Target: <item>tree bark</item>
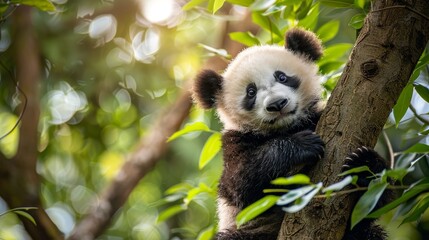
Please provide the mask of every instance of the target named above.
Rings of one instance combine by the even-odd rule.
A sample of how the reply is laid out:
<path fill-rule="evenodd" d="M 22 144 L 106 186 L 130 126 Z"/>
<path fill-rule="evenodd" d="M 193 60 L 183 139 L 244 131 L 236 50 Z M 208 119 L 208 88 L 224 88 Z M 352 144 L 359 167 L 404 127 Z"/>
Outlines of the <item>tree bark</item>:
<path fill-rule="evenodd" d="M 387 0 L 385 1 L 374 1 L 372 10 L 366 17 L 364 26 L 359 35 L 348 62 L 341 77 L 328 102 L 317 128 L 317 132 L 326 143 L 326 149 L 325 158 L 316 165 L 310 174 L 311 179 L 315 182 L 322 181 L 326 186 L 340 180 L 339 174 L 345 158 L 350 152 L 360 146 L 368 146 L 373 147 L 390 113 L 402 90 L 408 82 L 413 70 L 429 39 L 429 0 L 411 0 L 403 1 Z M 353 207 L 356 201 L 356 196 L 347 196 L 343 195 L 329 199 L 315 199 L 303 210 L 294 214 L 286 214 L 282 226 L 278 239 L 341 239 L 343 235 Z"/>
<path fill-rule="evenodd" d="M 30 215 L 35 219 L 36 225 L 26 218 L 19 216 L 25 228 L 31 237 L 36 240 L 55 239 L 63 239 L 63 235 L 52 221 L 44 210 L 40 198 L 40 181 L 39 176 L 36 172 L 36 167 L 38 152 L 37 148 L 38 144 L 38 121 L 40 112 L 39 99 L 39 87 L 41 76 L 41 67 L 39 49 L 32 24 L 32 7 L 20 6 L 16 10 L 13 16 L 15 35 L 14 47 L 15 51 L 16 73 L 16 78 L 20 88 L 27 99 L 25 108 L 20 110 L 23 111 L 20 128 L 18 148 L 15 156 L 11 159 L 7 159 L 4 155 L 0 154 L 0 193 L 2 197 L 7 203 L 10 208 L 23 207 L 36 207 L 37 209 L 28 211 Z"/>

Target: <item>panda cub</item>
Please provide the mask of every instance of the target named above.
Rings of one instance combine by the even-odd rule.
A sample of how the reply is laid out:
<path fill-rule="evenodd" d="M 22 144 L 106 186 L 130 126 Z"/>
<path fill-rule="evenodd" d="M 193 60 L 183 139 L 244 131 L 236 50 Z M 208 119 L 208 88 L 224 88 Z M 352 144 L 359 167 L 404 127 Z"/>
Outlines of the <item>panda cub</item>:
<path fill-rule="evenodd" d="M 314 131 L 324 106 L 321 100 L 321 89 L 316 62 L 322 55 L 322 45 L 314 33 L 300 29 L 292 29 L 287 32 L 285 47 L 277 46 L 256 46 L 243 50 L 229 65 L 222 75 L 210 70 L 203 70 L 196 78 L 193 88 L 193 99 L 204 109 L 216 108 L 218 115 L 224 126 L 222 139 L 224 167 L 218 188 L 218 204 L 219 230 L 216 239 L 239 239 L 243 240 L 260 239 L 276 239 L 285 213 L 280 208 L 274 207 L 237 229 L 235 222 L 237 214 L 246 207 L 264 196 L 263 189 L 273 188 L 270 182 L 275 178 L 292 176 L 315 164 L 324 154 L 324 142 Z M 360 156 L 350 162 L 349 165 L 354 166 L 356 161 L 362 160 Z"/>

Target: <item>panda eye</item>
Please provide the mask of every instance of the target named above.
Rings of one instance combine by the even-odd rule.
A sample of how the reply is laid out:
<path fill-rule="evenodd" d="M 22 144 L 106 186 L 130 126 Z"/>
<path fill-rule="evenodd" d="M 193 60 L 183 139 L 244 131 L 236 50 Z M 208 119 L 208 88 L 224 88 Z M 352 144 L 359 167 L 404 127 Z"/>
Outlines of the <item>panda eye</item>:
<path fill-rule="evenodd" d="M 276 71 L 274 74 L 274 76 L 278 82 L 282 83 L 286 83 L 288 81 L 288 77 L 284 72 L 280 71 Z"/>
<path fill-rule="evenodd" d="M 256 86 L 255 86 L 252 84 L 248 86 L 246 92 L 247 90 L 247 97 L 252 98 L 256 96 L 257 91 Z"/>

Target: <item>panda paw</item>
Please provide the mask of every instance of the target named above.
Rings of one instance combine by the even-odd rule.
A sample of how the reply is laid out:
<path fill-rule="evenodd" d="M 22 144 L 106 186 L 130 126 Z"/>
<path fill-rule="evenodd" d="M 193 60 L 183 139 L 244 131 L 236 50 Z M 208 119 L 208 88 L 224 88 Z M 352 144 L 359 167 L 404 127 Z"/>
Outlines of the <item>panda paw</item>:
<path fill-rule="evenodd" d="M 295 136 L 299 141 L 298 145 L 299 144 L 307 153 L 304 155 L 310 155 L 313 159 L 318 160 L 319 160 L 324 156 L 325 150 L 325 144 L 319 135 L 311 131 L 303 131 L 295 134 Z"/>
<path fill-rule="evenodd" d="M 382 171 L 387 168 L 387 166 L 383 158 L 374 150 L 367 147 L 363 146 L 358 148 L 353 152 L 346 157 L 345 162 L 342 169 L 343 172 L 351 169 L 363 166 L 368 166 L 372 173 L 366 171 L 361 172 L 354 174 L 358 176 L 358 180 L 357 184 L 360 186 L 368 186 L 374 173 L 378 173 Z"/>

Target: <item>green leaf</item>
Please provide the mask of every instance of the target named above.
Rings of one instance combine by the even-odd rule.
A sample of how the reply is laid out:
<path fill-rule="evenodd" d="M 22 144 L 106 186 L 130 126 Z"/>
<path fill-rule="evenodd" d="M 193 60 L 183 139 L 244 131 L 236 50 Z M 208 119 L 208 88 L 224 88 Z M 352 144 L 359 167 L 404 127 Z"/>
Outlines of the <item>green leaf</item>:
<path fill-rule="evenodd" d="M 337 35 L 339 28 L 340 24 L 339 21 L 335 20 L 333 20 L 328 22 L 319 28 L 316 33 L 318 36 L 322 41 L 322 42 L 326 42 L 332 39 Z"/>
<path fill-rule="evenodd" d="M 284 11 L 286 8 L 287 7 L 283 5 L 277 6 L 278 5 L 274 5 L 272 6 L 265 11 L 262 15 L 265 16 L 271 15 L 276 13 Z"/>
<path fill-rule="evenodd" d="M 261 13 L 257 12 L 253 12 L 252 15 L 252 19 L 254 23 L 260 26 L 264 29 L 268 31 L 273 33 L 282 38 L 284 37 L 282 32 L 279 29 L 275 23 L 275 21 L 272 21 L 269 16 L 263 16 Z"/>
<path fill-rule="evenodd" d="M 47 0 L 11 0 L 10 3 L 14 3 L 19 4 L 30 6 L 38 8 L 38 9 L 43 11 L 52 12 L 56 11 L 56 9 L 52 2 Z"/>
<path fill-rule="evenodd" d="M 362 166 L 354 168 L 351 169 L 343 172 L 338 175 L 339 176 L 344 176 L 349 175 L 353 173 L 358 173 L 366 171 L 372 173 L 374 176 L 374 172 L 373 174 L 372 172 L 369 168 L 369 167 L 365 165 L 366 166 Z"/>
<path fill-rule="evenodd" d="M 170 195 L 170 194 L 174 194 L 180 192 L 187 192 L 194 187 L 190 184 L 185 182 L 181 182 L 181 183 L 176 184 L 168 188 L 165 192 L 165 194 Z"/>
<path fill-rule="evenodd" d="M 429 103 L 429 89 L 426 87 L 417 83 L 414 83 L 414 88 L 415 88 L 417 92 L 420 96 L 422 98 L 427 102 Z"/>
<path fill-rule="evenodd" d="M 417 79 L 420 74 L 421 70 L 425 68 L 428 63 L 429 65 L 429 54 L 427 54 L 423 53 L 418 62 L 416 65 L 415 69 L 414 69 L 412 74 L 410 78 L 410 82 L 413 82 Z"/>
<path fill-rule="evenodd" d="M 407 84 L 407 85 L 402 92 L 396 104 L 393 109 L 393 114 L 395 119 L 396 125 L 397 127 L 405 114 L 410 104 L 413 92 L 413 85 L 411 84 Z"/>
<path fill-rule="evenodd" d="M 314 31 L 316 27 L 318 20 L 319 12 L 319 8 L 320 4 L 319 3 L 315 3 L 311 8 L 306 17 L 302 19 L 298 22 L 298 26 L 302 27 L 309 30 Z"/>
<path fill-rule="evenodd" d="M 199 186 L 192 189 L 188 191 L 186 198 L 184 198 L 184 203 L 187 205 L 193 200 L 201 193 L 207 193 L 212 194 L 215 192 L 214 189 L 213 189 L 209 187 L 205 184 L 204 183 L 200 183 Z"/>
<path fill-rule="evenodd" d="M 28 213 L 23 211 L 17 210 L 18 211 L 14 211 L 14 213 L 20 215 L 24 217 L 30 221 L 35 225 L 37 225 L 35 219 Z"/>
<path fill-rule="evenodd" d="M 414 145 L 408 149 L 403 152 L 407 153 L 429 153 L 429 145 L 427 145 L 422 143 L 418 143 Z"/>
<path fill-rule="evenodd" d="M 224 5 L 225 1 L 226 0 L 214 0 L 213 2 L 212 11 L 213 15 L 215 13 Z"/>
<path fill-rule="evenodd" d="M 322 191 L 323 193 L 335 191 L 338 191 L 342 189 L 353 182 L 353 177 L 351 176 L 347 176 L 339 182 L 333 184 L 329 186 L 322 189 Z"/>
<path fill-rule="evenodd" d="M 257 0 L 249 6 L 249 9 L 252 11 L 259 11 L 264 10 L 274 5 L 276 1 L 277 0 Z"/>
<path fill-rule="evenodd" d="M 395 208 L 401 204 L 416 196 L 422 192 L 424 191 L 428 191 L 429 190 L 429 186 L 428 179 L 423 180 L 425 181 L 420 181 L 424 183 L 411 186 L 408 190 L 403 193 L 402 196 L 396 199 L 390 203 L 375 211 L 367 216 L 369 218 L 378 218 L 382 215 Z"/>
<path fill-rule="evenodd" d="M 208 138 L 204 146 L 200 155 L 199 162 L 199 168 L 200 170 L 209 163 L 220 150 L 221 148 L 221 133 L 217 132 L 215 132 Z"/>
<path fill-rule="evenodd" d="M 312 0 L 303 0 L 301 4 L 298 8 L 295 13 L 296 19 L 300 20 L 306 18 L 312 6 Z"/>
<path fill-rule="evenodd" d="M 200 131 L 213 132 L 213 131 L 209 129 L 209 128 L 205 123 L 201 122 L 193 122 L 195 123 L 188 124 L 182 129 L 176 132 L 171 136 L 169 137 L 167 141 L 169 142 L 179 137 L 188 133 L 196 131 Z"/>
<path fill-rule="evenodd" d="M 354 15 L 350 20 L 348 24 L 348 26 L 349 26 L 355 29 L 361 29 L 363 26 L 366 15 L 362 13 L 361 13 Z"/>
<path fill-rule="evenodd" d="M 408 213 L 404 219 L 401 224 L 409 222 L 411 222 L 419 220 L 424 212 L 428 209 L 429 205 L 429 196 L 428 194 L 424 194 L 426 195 L 420 200 L 419 201 L 412 210 Z"/>
<path fill-rule="evenodd" d="M 283 185 L 302 184 L 311 184 L 310 179 L 309 177 L 303 174 L 297 174 L 295 175 L 287 178 L 283 178 L 283 177 L 272 180 L 271 183 L 275 185 Z"/>
<path fill-rule="evenodd" d="M 226 1 L 232 4 L 243 6 L 245 7 L 249 7 L 253 2 L 253 0 L 228 0 Z"/>
<path fill-rule="evenodd" d="M 364 9 L 366 1 L 367 0 L 354 0 L 354 5 L 359 8 L 362 9 Z"/>
<path fill-rule="evenodd" d="M 210 225 L 210 226 L 206 228 L 200 232 L 197 238 L 197 240 L 211 240 L 213 237 L 215 233 L 215 229 L 214 225 Z"/>
<path fill-rule="evenodd" d="M 278 205 L 286 205 L 291 203 L 297 200 L 308 193 L 315 189 L 317 187 L 314 185 L 308 185 L 310 186 L 306 186 L 294 189 L 283 195 L 278 199 L 277 204 Z"/>
<path fill-rule="evenodd" d="M 233 40 L 243 44 L 249 47 L 252 46 L 256 45 L 260 45 L 260 43 L 258 39 L 250 32 L 233 32 L 229 34 L 230 38 Z"/>
<path fill-rule="evenodd" d="M 9 7 L 9 5 L 7 4 L 0 3 L 0 15 L 2 15 L 6 12 Z M 6 16 L 2 16 L 2 18 L 4 17 Z"/>
<path fill-rule="evenodd" d="M 354 209 L 353 210 L 351 217 L 351 228 L 352 228 L 363 219 L 373 210 L 381 196 L 384 191 L 388 185 L 388 183 L 382 182 L 377 181 L 377 182 L 372 181 L 369 186 L 367 191 L 366 191 L 358 201 Z"/>
<path fill-rule="evenodd" d="M 187 11 L 197 6 L 206 1 L 208 0 L 192 0 L 190 1 L 183 6 L 182 9 L 185 11 Z"/>
<path fill-rule="evenodd" d="M 328 6 L 340 8 L 349 8 L 353 7 L 354 3 L 354 0 L 320 0 L 321 4 Z"/>
<path fill-rule="evenodd" d="M 2 213 L 0 213 L 0 217 L 9 213 L 15 212 L 18 211 L 25 211 L 39 209 L 36 207 L 20 207 L 16 208 L 10 209 Z"/>
<path fill-rule="evenodd" d="M 321 65 L 325 63 L 333 61 L 337 61 L 341 60 L 340 58 L 349 52 L 349 51 L 353 46 L 352 44 L 346 43 L 338 43 L 340 44 L 335 44 L 328 47 L 324 50 L 323 56 L 319 63 Z"/>
<path fill-rule="evenodd" d="M 391 169 L 386 171 L 385 173 L 387 177 L 391 178 L 400 182 L 402 182 L 403 178 L 409 173 L 413 171 L 413 168 L 406 168 L 408 169 L 400 168 L 394 168 L 396 169 Z"/>
<path fill-rule="evenodd" d="M 168 208 L 160 213 L 157 219 L 157 223 L 163 222 L 164 221 L 177 214 L 186 210 L 187 208 L 187 206 L 183 204 L 179 204 L 181 205 L 175 205 L 171 207 Z"/>
<path fill-rule="evenodd" d="M 297 204 L 295 204 L 289 207 L 283 207 L 282 210 L 289 213 L 294 213 L 299 211 L 305 207 L 311 200 L 320 190 L 321 189 L 323 184 L 321 182 L 316 185 L 315 185 L 313 190 L 301 197 Z"/>
<path fill-rule="evenodd" d="M 345 64 L 344 61 L 331 61 L 329 62 L 323 63 L 319 68 L 320 73 L 326 75 L 331 73 L 337 71 Z"/>
<path fill-rule="evenodd" d="M 237 215 L 236 219 L 236 223 L 238 227 L 251 220 L 258 216 L 276 204 L 276 203 L 279 198 L 278 196 L 268 195 L 267 195 L 244 209 Z"/>

